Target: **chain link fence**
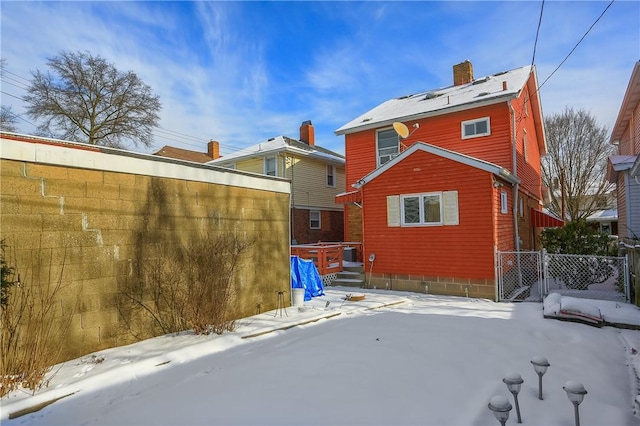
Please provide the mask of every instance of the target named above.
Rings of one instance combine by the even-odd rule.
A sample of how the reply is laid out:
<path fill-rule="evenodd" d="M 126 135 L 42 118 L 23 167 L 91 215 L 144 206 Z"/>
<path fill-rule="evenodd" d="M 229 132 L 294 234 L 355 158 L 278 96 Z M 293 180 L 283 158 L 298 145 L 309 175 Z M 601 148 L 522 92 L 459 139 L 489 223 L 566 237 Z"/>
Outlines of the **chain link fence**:
<path fill-rule="evenodd" d="M 545 288 L 544 294 L 555 292 L 565 295 L 576 297 L 608 300 L 621 301 L 625 302 L 629 300 L 627 263 L 625 258 L 620 257 L 589 256 L 561 254 L 546 254 L 544 264 Z"/>
<path fill-rule="evenodd" d="M 630 301 L 630 292 L 628 262 L 626 257 L 612 257 L 585 255 L 551 254 L 544 252 L 497 252 L 498 299 L 502 301 L 542 301 L 547 294 L 554 292 L 568 296 L 626 302 Z"/>

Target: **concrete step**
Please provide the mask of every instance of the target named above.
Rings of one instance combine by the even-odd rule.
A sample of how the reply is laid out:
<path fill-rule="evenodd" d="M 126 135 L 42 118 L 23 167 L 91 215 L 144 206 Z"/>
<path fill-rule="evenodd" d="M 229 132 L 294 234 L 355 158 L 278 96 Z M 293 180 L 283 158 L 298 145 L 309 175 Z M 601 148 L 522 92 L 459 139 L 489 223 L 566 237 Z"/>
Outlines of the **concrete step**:
<path fill-rule="evenodd" d="M 337 278 L 352 279 L 358 279 L 363 280 L 365 279 L 365 275 L 363 271 L 342 271 L 337 273 Z"/>
<path fill-rule="evenodd" d="M 355 272 L 364 273 L 364 269 L 362 265 L 358 265 L 354 266 L 343 266 L 343 271 L 346 272 Z"/>
<path fill-rule="evenodd" d="M 341 278 L 336 278 L 331 282 L 331 286 L 338 286 L 351 287 L 362 288 L 364 285 L 364 280 L 357 279 Z"/>

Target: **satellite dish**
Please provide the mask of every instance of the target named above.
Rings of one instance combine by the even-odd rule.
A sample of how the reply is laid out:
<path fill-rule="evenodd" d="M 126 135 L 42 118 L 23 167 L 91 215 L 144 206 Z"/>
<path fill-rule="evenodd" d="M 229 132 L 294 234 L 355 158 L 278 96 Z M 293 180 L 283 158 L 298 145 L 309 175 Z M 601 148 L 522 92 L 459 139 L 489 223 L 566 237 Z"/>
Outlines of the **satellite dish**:
<path fill-rule="evenodd" d="M 409 135 L 409 130 L 406 125 L 400 122 L 393 122 L 393 127 L 396 132 L 400 137 L 404 139 L 408 137 Z"/>

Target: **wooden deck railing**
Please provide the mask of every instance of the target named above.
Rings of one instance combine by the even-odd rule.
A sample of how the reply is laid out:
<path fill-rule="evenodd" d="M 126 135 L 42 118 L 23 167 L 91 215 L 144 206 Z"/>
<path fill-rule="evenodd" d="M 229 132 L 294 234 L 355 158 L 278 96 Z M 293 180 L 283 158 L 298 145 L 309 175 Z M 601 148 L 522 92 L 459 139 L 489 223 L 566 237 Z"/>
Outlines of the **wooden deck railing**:
<path fill-rule="evenodd" d="M 295 255 L 303 259 L 313 260 L 318 270 L 319 275 L 325 275 L 340 272 L 343 270 L 344 248 L 350 248 L 356 251 L 355 256 L 355 261 L 360 261 L 362 255 L 361 250 L 361 243 L 355 242 L 319 242 L 317 243 L 291 246 L 291 255 Z"/>

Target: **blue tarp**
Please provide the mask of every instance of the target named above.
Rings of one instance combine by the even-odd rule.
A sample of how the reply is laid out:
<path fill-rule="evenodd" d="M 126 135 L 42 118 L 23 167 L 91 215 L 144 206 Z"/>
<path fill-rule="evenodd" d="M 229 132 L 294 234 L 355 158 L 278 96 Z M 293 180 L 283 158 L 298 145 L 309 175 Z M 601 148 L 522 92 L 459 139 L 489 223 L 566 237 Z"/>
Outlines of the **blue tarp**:
<path fill-rule="evenodd" d="M 324 294 L 322 280 L 313 261 L 302 259 L 297 256 L 291 256 L 291 288 L 305 288 L 305 293 L 304 300 L 309 301 L 312 297 L 323 296 Z"/>

